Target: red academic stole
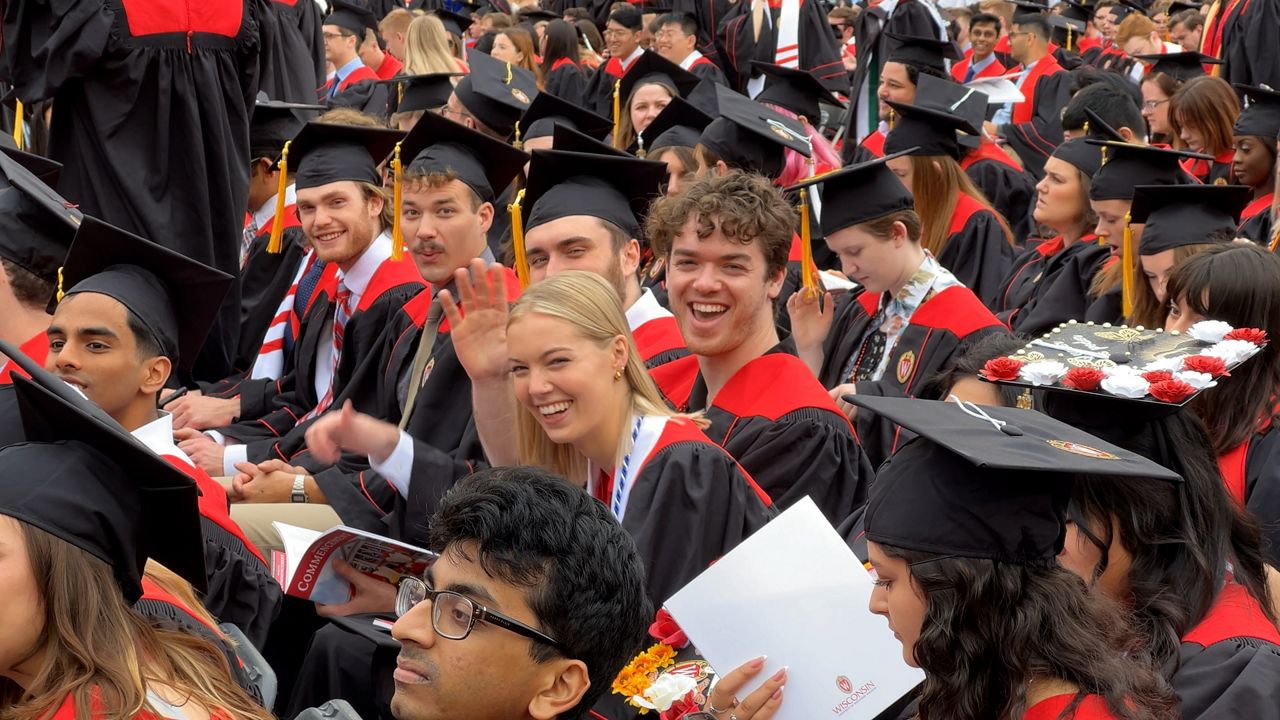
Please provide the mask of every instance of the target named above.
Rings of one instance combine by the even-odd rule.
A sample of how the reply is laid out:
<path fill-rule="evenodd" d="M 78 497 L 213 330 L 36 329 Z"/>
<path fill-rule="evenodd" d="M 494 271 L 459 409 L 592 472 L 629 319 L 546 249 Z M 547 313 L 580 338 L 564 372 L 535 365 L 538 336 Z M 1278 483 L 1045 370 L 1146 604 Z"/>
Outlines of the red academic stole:
<path fill-rule="evenodd" d="M 1258 198 L 1249 203 L 1244 209 L 1240 218 L 1241 224 L 1249 220 L 1263 212 L 1269 210 L 1274 198 L 1274 192 Z"/>
<path fill-rule="evenodd" d="M 1055 57 L 1049 52 L 1032 66 L 1020 89 L 1025 97 L 1024 101 L 1015 105 L 1013 109 L 1012 123 L 1021 123 L 1030 122 L 1033 116 L 1035 107 L 1035 89 L 1040 78 L 1049 75 L 1062 71 L 1062 67 L 1058 63 Z"/>
<path fill-rule="evenodd" d="M 1250 638 L 1280 646 L 1280 631 L 1266 618 L 1258 601 L 1250 595 L 1245 587 L 1234 582 L 1228 582 L 1222 589 L 1204 619 L 1183 638 L 1182 642 L 1208 647 L 1224 640 L 1235 638 Z"/>
<path fill-rule="evenodd" d="M 46 360 L 49 348 L 48 338 L 46 332 L 40 332 L 20 346 L 19 350 L 34 362 L 43 367 Z M 18 365 L 11 360 L 7 360 L 0 368 L 0 385 L 7 385 L 12 384 L 12 379 L 15 374 L 24 377 L 29 377 Z"/>
<path fill-rule="evenodd" d="M 886 135 L 877 129 L 865 137 L 860 145 L 877 158 L 884 156 L 884 147 L 886 139 Z"/>
<path fill-rule="evenodd" d="M 991 211 L 977 200 L 962 192 L 957 192 L 957 199 L 955 208 L 953 212 L 949 229 L 949 235 L 953 235 L 962 230 L 968 221 L 974 214 L 984 211 Z"/>
<path fill-rule="evenodd" d="M 645 362 L 664 353 L 685 348 L 685 342 L 674 315 L 652 318 L 633 330 L 632 335 L 641 359 Z"/>
<path fill-rule="evenodd" d="M 978 148 L 973 152 L 964 157 L 960 162 L 961 168 L 966 171 L 973 165 L 982 160 L 989 160 L 1003 164 L 1015 170 L 1021 171 L 1022 167 L 1000 147 L 990 140 L 983 138 Z"/>
<path fill-rule="evenodd" d="M 975 74 L 972 80 L 1003 76 L 1006 72 L 1006 68 L 1000 63 L 998 59 L 994 59 L 991 63 Z M 963 84 L 967 73 L 972 61 L 972 50 L 966 58 L 954 64 L 951 71 L 952 76 L 955 81 Z"/>

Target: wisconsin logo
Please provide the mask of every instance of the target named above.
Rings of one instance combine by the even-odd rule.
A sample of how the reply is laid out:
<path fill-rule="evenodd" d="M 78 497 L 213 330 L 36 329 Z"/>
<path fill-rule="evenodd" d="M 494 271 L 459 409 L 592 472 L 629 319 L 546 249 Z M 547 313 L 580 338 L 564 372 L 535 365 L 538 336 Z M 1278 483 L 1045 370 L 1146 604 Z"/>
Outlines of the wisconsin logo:
<path fill-rule="evenodd" d="M 1045 441 L 1050 445 L 1059 450 L 1085 457 L 1104 460 L 1118 460 L 1119 456 L 1101 450 L 1093 447 L 1081 444 L 1054 439 Z"/>
<path fill-rule="evenodd" d="M 841 693 L 848 694 L 852 693 L 853 689 L 852 683 L 848 677 L 841 675 L 836 680 L 836 684 Z"/>

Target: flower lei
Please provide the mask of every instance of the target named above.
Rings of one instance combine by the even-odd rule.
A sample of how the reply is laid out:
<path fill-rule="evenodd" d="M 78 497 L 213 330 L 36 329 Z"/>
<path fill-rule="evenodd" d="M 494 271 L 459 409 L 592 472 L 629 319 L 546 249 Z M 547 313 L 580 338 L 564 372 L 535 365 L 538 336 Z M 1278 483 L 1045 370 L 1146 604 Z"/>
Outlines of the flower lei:
<path fill-rule="evenodd" d="M 665 643 L 657 643 L 638 655 L 619 672 L 612 684 L 612 692 L 626 697 L 628 704 L 639 709 L 641 715 L 653 707 L 646 697 L 646 693 L 651 687 L 656 679 L 658 671 L 673 665 L 676 653 L 675 649 Z M 663 711 L 667 708 L 655 708 Z"/>

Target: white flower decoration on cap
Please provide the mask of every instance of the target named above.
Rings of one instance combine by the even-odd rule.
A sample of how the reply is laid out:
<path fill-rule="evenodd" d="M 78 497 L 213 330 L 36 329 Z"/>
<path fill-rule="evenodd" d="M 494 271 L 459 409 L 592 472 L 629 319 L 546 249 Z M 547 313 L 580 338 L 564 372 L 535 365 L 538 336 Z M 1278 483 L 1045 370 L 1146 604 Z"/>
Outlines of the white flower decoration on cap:
<path fill-rule="evenodd" d="M 1181 371 L 1174 374 L 1175 379 L 1185 382 L 1190 385 L 1198 391 L 1210 388 L 1215 387 L 1217 383 L 1211 374 L 1192 371 Z"/>
<path fill-rule="evenodd" d="M 1059 381 L 1066 373 L 1068 369 L 1063 363 L 1051 360 L 1042 360 L 1025 364 L 1020 370 L 1019 377 L 1024 381 L 1036 386 L 1052 385 Z"/>
<path fill-rule="evenodd" d="M 637 696 L 633 697 L 634 702 L 643 707 L 660 712 L 666 712 L 676 702 L 696 689 L 697 681 L 691 677 L 670 673 L 663 673 L 646 689 L 643 697 Z"/>
<path fill-rule="evenodd" d="M 1221 358 L 1229 366 L 1240 363 L 1250 358 L 1259 351 L 1260 347 L 1246 340 L 1222 340 L 1206 350 L 1202 354 Z"/>
<path fill-rule="evenodd" d="M 1102 389 L 1116 396 L 1133 399 L 1140 399 L 1148 395 L 1149 382 L 1138 375 L 1127 375 L 1120 374 L 1107 377 L 1101 383 Z"/>
<path fill-rule="evenodd" d="M 1167 357 L 1159 358 L 1150 362 L 1144 367 L 1143 372 L 1162 371 L 1168 371 L 1172 373 L 1177 373 L 1182 369 L 1184 361 L 1184 356 L 1178 356 L 1176 357 Z"/>
<path fill-rule="evenodd" d="M 1150 368 L 1141 369 L 1137 368 L 1132 365 L 1116 365 L 1103 368 L 1104 375 L 1108 377 L 1115 376 L 1139 376 L 1144 372 L 1150 370 Z"/>
<path fill-rule="evenodd" d="M 1223 340 L 1226 334 L 1230 333 L 1234 328 L 1226 322 L 1214 320 L 1203 320 L 1192 325 L 1185 333 L 1191 337 L 1202 342 L 1217 343 Z"/>

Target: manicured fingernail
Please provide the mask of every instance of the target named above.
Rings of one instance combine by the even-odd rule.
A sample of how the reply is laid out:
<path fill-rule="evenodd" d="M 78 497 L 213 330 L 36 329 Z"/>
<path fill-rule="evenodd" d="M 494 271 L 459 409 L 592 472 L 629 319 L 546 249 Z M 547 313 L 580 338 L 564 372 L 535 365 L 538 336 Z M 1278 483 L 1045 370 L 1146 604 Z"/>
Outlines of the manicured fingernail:
<path fill-rule="evenodd" d="M 785 686 L 778 688 L 771 697 L 771 700 L 778 700 L 781 698 Z"/>
<path fill-rule="evenodd" d="M 749 667 L 754 670 L 757 670 L 761 668 L 765 662 L 767 656 L 762 655 L 757 658 L 753 660 L 749 663 Z"/>
<path fill-rule="evenodd" d="M 784 679 L 787 673 L 788 666 L 784 666 L 783 668 L 776 672 L 772 679 L 775 680 L 780 680 Z"/>

